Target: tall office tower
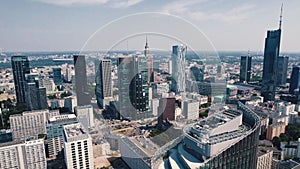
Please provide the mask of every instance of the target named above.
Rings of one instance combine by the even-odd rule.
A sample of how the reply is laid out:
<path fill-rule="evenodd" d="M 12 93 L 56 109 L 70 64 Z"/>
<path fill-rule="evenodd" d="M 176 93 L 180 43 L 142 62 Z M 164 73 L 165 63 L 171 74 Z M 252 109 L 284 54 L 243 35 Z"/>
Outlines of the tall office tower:
<path fill-rule="evenodd" d="M 148 47 L 147 36 L 146 38 L 146 42 L 144 52 L 145 57 L 147 57 L 148 74 L 148 82 L 153 82 L 154 80 L 153 64 L 153 57 L 154 56 L 150 55 L 149 45 Z"/>
<path fill-rule="evenodd" d="M 85 56 L 83 55 L 73 55 L 74 59 L 75 75 L 75 84 L 77 99 L 77 105 L 82 106 L 90 104 L 91 100 L 91 97 L 88 92 L 87 82 L 86 65 Z"/>
<path fill-rule="evenodd" d="M 55 85 L 61 85 L 63 81 L 61 71 L 63 70 L 60 68 L 53 68 L 53 78 Z"/>
<path fill-rule="evenodd" d="M 92 105 L 87 105 L 83 106 L 76 106 L 75 109 L 75 113 L 77 117 L 79 122 L 87 129 L 95 127 L 94 126 L 94 116 L 93 109 Z"/>
<path fill-rule="evenodd" d="M 300 86 L 300 67 L 295 67 L 297 66 L 293 67 L 292 72 L 290 79 L 290 83 L 289 92 L 290 94 L 294 94 L 294 90 L 299 88 Z"/>
<path fill-rule="evenodd" d="M 223 65 L 221 64 L 217 66 L 217 75 L 219 76 L 223 76 L 221 75 L 225 74 L 225 70 Z"/>
<path fill-rule="evenodd" d="M 118 79 L 119 97 L 118 108 L 121 118 L 133 120 L 140 119 L 148 117 L 149 113 L 149 91 L 147 82 L 148 78 L 147 58 L 143 55 L 136 55 L 132 56 L 124 56 L 118 58 Z"/>
<path fill-rule="evenodd" d="M 48 107 L 46 92 L 46 88 L 44 87 L 40 87 L 38 78 L 34 80 L 27 80 L 26 86 L 25 87 L 25 91 L 27 108 L 29 111 L 34 110 L 36 110 L 47 109 Z"/>
<path fill-rule="evenodd" d="M 247 82 L 247 84 L 250 80 L 251 76 L 251 69 L 252 57 L 248 55 L 249 56 L 241 56 L 240 65 L 240 82 Z"/>
<path fill-rule="evenodd" d="M 281 29 L 282 8 L 281 6 L 281 11 L 279 29 L 275 30 L 269 30 L 267 33 L 267 37 L 265 40 L 264 58 L 263 67 L 263 72 L 262 83 L 261 94 L 264 98 L 264 101 L 273 101 L 275 98 L 275 94 L 277 78 L 278 70 L 277 68 L 278 64 L 278 58 L 280 50 Z"/>
<path fill-rule="evenodd" d="M 203 82 L 204 78 L 204 74 L 203 70 L 196 66 L 192 66 L 190 69 L 190 79 L 194 81 L 196 81 Z"/>
<path fill-rule="evenodd" d="M 31 137 L 36 138 L 38 138 L 38 134 L 46 134 L 46 129 L 47 115 L 49 112 L 49 110 L 36 110 L 34 111 L 28 111 L 24 112 L 21 114 L 12 115 L 9 117 L 10 125 L 10 126 L 13 131 L 13 139 L 16 140 L 24 140 Z"/>
<path fill-rule="evenodd" d="M 47 168 L 46 158 L 44 145 L 44 141 L 43 139 L 40 139 L 36 140 L 31 140 L 23 142 L 10 142 L 2 144 L 0 144 L 0 168 L 3 169 L 9 168 L 28 169 L 43 169 Z"/>
<path fill-rule="evenodd" d="M 100 60 L 99 62 L 98 60 L 98 65 L 95 65 L 99 68 L 96 71 L 96 87 L 95 92 L 98 106 L 101 108 L 104 108 L 106 103 L 103 101 L 107 98 L 112 97 L 112 80 L 111 71 L 112 65 L 111 60 Z"/>
<path fill-rule="evenodd" d="M 278 58 L 277 77 L 277 84 L 278 86 L 283 85 L 285 85 L 287 80 L 287 75 L 288 61 L 289 57 L 287 56 L 279 56 Z"/>
<path fill-rule="evenodd" d="M 68 169 L 94 169 L 94 160 L 93 156 L 92 139 L 85 128 L 79 123 L 75 124 L 71 124 L 63 126 L 63 135 L 64 149 L 64 153 L 65 163 Z"/>
<path fill-rule="evenodd" d="M 166 120 L 168 121 L 173 120 L 171 121 L 175 120 L 175 107 L 176 109 L 175 102 L 175 97 L 164 97 L 159 99 L 158 114 L 158 128 L 162 129 L 163 122 Z"/>
<path fill-rule="evenodd" d="M 48 153 L 47 153 L 50 158 L 61 158 L 63 154 L 63 140 L 62 136 L 63 130 L 63 126 L 65 125 L 77 123 L 78 121 L 75 115 L 73 114 L 66 114 L 64 115 L 58 115 L 50 118 L 47 123 L 46 127 L 47 135 L 47 141 L 46 139 L 48 146 Z"/>
<path fill-rule="evenodd" d="M 172 80 L 171 91 L 175 92 L 177 94 L 181 92 L 184 92 L 186 87 L 185 82 L 186 84 L 185 71 L 185 63 L 186 59 L 187 47 L 182 45 L 180 46 L 176 45 L 172 47 Z"/>
<path fill-rule="evenodd" d="M 212 115 L 189 126 L 185 127 L 183 137 L 177 146 L 176 146 L 167 152 L 159 166 L 170 166 L 170 168 L 190 168 L 209 169 L 234 168 L 243 169 L 241 168 L 256 169 L 257 164 L 257 160 L 256 156 L 259 138 L 260 124 L 260 120 L 257 114 L 243 104 L 238 102 L 237 109 L 218 110 Z"/>
<path fill-rule="evenodd" d="M 13 72 L 14 82 L 16 95 L 17 103 L 23 105 L 25 105 L 26 101 L 25 98 L 25 86 L 26 82 L 25 75 L 26 74 L 30 73 L 29 62 L 27 56 L 12 56 L 11 59 L 12 68 Z"/>

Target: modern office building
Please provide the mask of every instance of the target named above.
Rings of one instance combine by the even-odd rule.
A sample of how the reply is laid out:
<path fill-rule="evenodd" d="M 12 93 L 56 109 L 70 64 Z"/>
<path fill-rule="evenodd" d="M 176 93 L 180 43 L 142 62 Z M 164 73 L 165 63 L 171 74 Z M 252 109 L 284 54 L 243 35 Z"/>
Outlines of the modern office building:
<path fill-rule="evenodd" d="M 64 149 L 64 153 L 65 163 L 68 169 L 94 169 L 94 161 L 92 143 L 92 139 L 85 128 L 79 123 L 75 123 L 77 124 L 71 124 L 63 126 L 63 133 Z"/>
<path fill-rule="evenodd" d="M 103 101 L 107 98 L 112 97 L 112 80 L 111 73 L 112 65 L 111 60 L 107 60 L 105 59 L 97 61 L 98 65 L 94 65 L 97 66 L 96 75 L 96 80 L 95 78 L 96 83 L 96 87 L 95 92 L 98 106 L 102 109 L 104 108 L 106 103 Z"/>
<path fill-rule="evenodd" d="M 26 101 L 25 98 L 25 85 L 26 83 L 25 74 L 30 74 L 29 61 L 27 57 L 28 56 L 12 56 L 11 59 L 12 68 L 13 72 L 14 83 L 15 87 L 16 97 L 17 103 L 20 104 L 25 105 Z"/>
<path fill-rule="evenodd" d="M 251 71 L 252 57 L 248 55 L 249 56 L 241 56 L 240 65 L 240 82 L 249 82 L 251 77 Z"/>
<path fill-rule="evenodd" d="M 237 109 L 227 109 L 216 112 L 207 118 L 187 126 L 184 129 L 184 138 L 180 143 L 168 151 L 159 166 L 162 168 L 191 168 L 208 169 L 231 168 L 241 168 L 256 169 L 257 165 L 257 160 L 256 156 L 257 152 L 259 131 L 260 121 L 258 116 L 251 110 L 240 102 L 237 102 Z"/>
<path fill-rule="evenodd" d="M 77 98 L 77 105 L 82 106 L 90 104 L 91 100 L 91 97 L 89 93 L 88 94 L 87 78 L 86 69 L 86 65 L 85 56 L 83 55 L 74 55 L 73 58 L 74 58 L 75 76 L 75 86 Z"/>
<path fill-rule="evenodd" d="M 286 85 L 287 73 L 289 58 L 288 56 L 279 56 L 278 59 L 277 76 L 276 81 L 277 79 L 277 86 L 279 86 Z"/>
<path fill-rule="evenodd" d="M 186 99 L 188 100 L 184 100 L 182 104 L 182 114 L 186 119 L 191 120 L 195 120 L 199 118 L 199 101 L 190 99 Z"/>
<path fill-rule="evenodd" d="M 91 105 L 87 105 L 83 106 L 76 106 L 75 109 L 75 115 L 77 116 L 78 120 L 86 129 L 93 128 L 94 126 L 94 117 L 93 106 Z"/>
<path fill-rule="evenodd" d="M 163 98 L 159 98 L 158 116 L 158 125 L 160 128 L 164 120 L 172 121 L 175 120 L 175 97 L 167 97 Z"/>
<path fill-rule="evenodd" d="M 292 70 L 292 73 L 290 79 L 290 83 L 289 92 L 290 94 L 294 94 L 294 92 L 297 88 L 298 90 L 300 86 L 300 67 L 294 66 Z"/>
<path fill-rule="evenodd" d="M 12 142 L 0 144 L 0 168 L 3 169 L 13 168 L 24 169 L 43 169 L 47 168 L 45 150 L 44 145 L 44 141 L 43 139 L 39 139 L 37 140 L 31 140 L 20 142 Z"/>
<path fill-rule="evenodd" d="M 25 91 L 27 108 L 29 111 L 34 110 L 38 110 L 47 109 L 48 107 L 47 100 L 46 89 L 45 87 L 41 87 L 38 79 L 34 79 L 36 80 L 28 80 L 26 84 L 25 85 Z"/>
<path fill-rule="evenodd" d="M 203 70 L 196 66 L 192 66 L 190 69 L 190 79 L 194 81 L 196 81 L 203 82 L 204 80 L 204 74 Z"/>
<path fill-rule="evenodd" d="M 61 73 L 62 69 L 60 68 L 53 68 L 53 78 L 55 85 L 61 85 L 63 81 L 63 77 Z"/>
<path fill-rule="evenodd" d="M 20 114 L 11 115 L 9 118 L 10 124 L 10 128 L 12 129 L 13 135 L 13 139 L 16 140 L 25 140 L 32 137 L 37 139 L 39 134 L 46 134 L 46 129 L 47 115 L 49 112 L 49 110 L 36 110 L 32 111 L 27 111 Z"/>
<path fill-rule="evenodd" d="M 148 65 L 147 58 L 143 55 L 131 55 L 129 56 L 123 56 L 118 58 L 118 79 L 119 97 L 118 108 L 121 118 L 133 120 L 147 118 L 149 115 L 149 99 L 148 76 L 148 70 L 147 63 Z"/>
<path fill-rule="evenodd" d="M 50 118 L 47 123 L 46 127 L 47 137 L 48 150 L 47 155 L 50 158 L 54 158 L 54 159 L 58 157 L 58 158 L 62 157 L 63 153 L 63 140 L 62 136 L 63 132 L 63 127 L 64 125 L 73 124 L 78 122 L 77 117 L 73 114 L 67 114 L 63 115 L 58 115 Z"/>
<path fill-rule="evenodd" d="M 171 91 L 175 92 L 176 94 L 182 92 L 184 92 L 186 88 L 186 84 L 185 67 L 186 57 L 187 51 L 187 47 L 182 45 L 178 46 L 179 45 L 176 45 L 172 47 L 172 80 Z"/>
<path fill-rule="evenodd" d="M 275 30 L 270 30 L 267 32 L 267 36 L 265 40 L 264 58 L 263 65 L 263 72 L 262 83 L 261 94 L 264 98 L 264 101 L 273 101 L 275 98 L 275 94 L 277 82 L 278 72 L 278 60 L 280 50 L 281 30 L 281 23 L 282 9 L 281 11 L 279 29 Z"/>

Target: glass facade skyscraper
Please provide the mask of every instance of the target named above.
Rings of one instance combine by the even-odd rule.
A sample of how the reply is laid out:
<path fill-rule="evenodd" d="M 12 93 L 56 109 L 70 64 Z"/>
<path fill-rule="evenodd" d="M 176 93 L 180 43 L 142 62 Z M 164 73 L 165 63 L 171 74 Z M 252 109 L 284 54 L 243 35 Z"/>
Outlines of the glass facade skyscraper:
<path fill-rule="evenodd" d="M 177 94 L 181 92 L 184 92 L 186 87 L 185 67 L 186 55 L 187 51 L 187 47 L 182 45 L 178 46 L 179 45 L 176 45 L 172 47 L 172 80 L 171 91 L 175 92 Z"/>
<path fill-rule="evenodd" d="M 26 98 L 25 93 L 26 79 L 25 74 L 30 74 L 29 61 L 27 56 L 12 56 L 11 59 L 11 61 L 13 73 L 14 82 L 16 95 L 16 99 L 18 104 L 24 104 L 25 106 Z"/>
<path fill-rule="evenodd" d="M 149 95 L 148 82 L 147 84 L 148 78 L 148 69 L 147 65 L 148 63 L 147 58 L 143 55 L 134 55 L 130 56 L 124 56 L 118 58 L 118 78 L 119 98 L 118 107 L 121 118 L 133 120 L 141 119 L 145 118 L 149 116 Z"/>
<path fill-rule="evenodd" d="M 53 78 L 55 85 L 61 85 L 63 80 L 61 72 L 61 68 L 53 68 Z"/>
<path fill-rule="evenodd" d="M 96 71 L 96 87 L 95 92 L 98 106 L 101 108 L 104 108 L 104 98 L 111 97 L 112 97 L 112 86 L 111 69 L 112 65 L 111 60 L 107 60 L 107 59 L 105 60 L 101 60 L 97 61 L 97 64 L 99 65 L 95 65 L 97 70 Z"/>
<path fill-rule="evenodd" d="M 73 55 L 74 59 L 75 77 L 75 86 L 77 98 L 77 104 L 78 106 L 82 106 L 90 104 L 91 98 L 91 97 L 88 92 L 87 81 L 86 69 L 86 65 L 85 56 L 83 55 Z"/>
<path fill-rule="evenodd" d="M 240 82 L 245 82 L 243 81 L 249 82 L 251 77 L 251 69 L 252 57 L 250 56 L 241 56 L 240 65 Z"/>
<path fill-rule="evenodd" d="M 290 79 L 290 84 L 289 93 L 293 94 L 295 89 L 298 89 L 300 86 L 300 67 L 295 66 L 294 68 L 293 66 L 292 73 Z"/>
<path fill-rule="evenodd" d="M 278 65 L 277 70 L 278 68 L 277 72 L 278 70 L 277 77 L 277 83 L 278 87 L 280 85 L 285 85 L 287 80 L 287 75 L 288 61 L 289 57 L 287 56 L 279 56 L 278 59 Z"/>

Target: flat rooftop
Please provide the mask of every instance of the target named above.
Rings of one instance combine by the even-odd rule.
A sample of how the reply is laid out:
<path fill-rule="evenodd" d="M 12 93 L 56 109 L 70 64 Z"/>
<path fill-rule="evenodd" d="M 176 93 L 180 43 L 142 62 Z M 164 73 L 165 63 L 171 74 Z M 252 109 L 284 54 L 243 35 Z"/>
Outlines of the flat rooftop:
<path fill-rule="evenodd" d="M 85 128 L 80 124 L 82 123 L 75 123 L 77 124 L 72 124 L 66 125 L 62 128 L 64 128 L 63 132 L 64 130 L 64 135 L 66 139 L 67 142 L 69 142 L 85 139 L 89 138 L 89 135 Z"/>

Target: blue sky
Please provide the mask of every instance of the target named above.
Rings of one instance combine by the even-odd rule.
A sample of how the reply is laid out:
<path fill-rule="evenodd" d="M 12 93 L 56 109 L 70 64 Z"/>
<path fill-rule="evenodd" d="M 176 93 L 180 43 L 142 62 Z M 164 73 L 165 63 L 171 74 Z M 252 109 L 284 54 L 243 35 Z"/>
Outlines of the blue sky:
<path fill-rule="evenodd" d="M 300 23 L 299 21 L 300 13 L 299 9 L 300 1 L 296 0 L 267 0 L 263 1 L 257 0 L 248 1 L 240 0 L 171 0 L 130 0 L 126 1 L 118 0 L 1 0 L 0 5 L 0 47 L 4 51 L 57 51 L 80 50 L 93 33 L 111 21 L 127 15 L 143 12 L 161 12 L 165 14 L 178 16 L 183 18 L 195 25 L 208 37 L 217 50 L 240 50 L 263 51 L 265 38 L 267 29 L 277 29 L 279 21 L 279 16 L 281 3 L 284 2 L 282 42 L 280 50 L 291 52 L 300 52 Z M 144 25 L 147 20 L 140 19 L 128 24 L 139 24 Z M 140 45 L 132 43 L 131 48 L 136 49 L 142 48 L 144 44 Z M 185 24 L 177 26 L 181 29 L 185 31 Z M 159 46 L 160 40 L 153 42 Z M 126 29 L 127 26 L 124 24 L 120 26 Z M 113 30 L 109 36 L 114 36 Z M 159 27 L 159 21 L 155 24 Z M 169 28 L 171 33 L 174 30 Z M 106 40 L 109 41 L 108 36 Z"/>

